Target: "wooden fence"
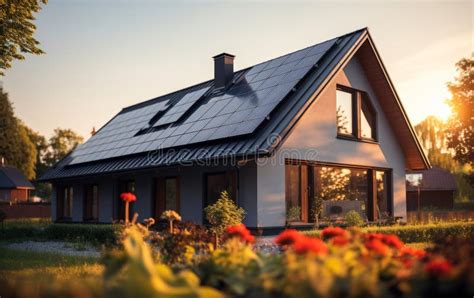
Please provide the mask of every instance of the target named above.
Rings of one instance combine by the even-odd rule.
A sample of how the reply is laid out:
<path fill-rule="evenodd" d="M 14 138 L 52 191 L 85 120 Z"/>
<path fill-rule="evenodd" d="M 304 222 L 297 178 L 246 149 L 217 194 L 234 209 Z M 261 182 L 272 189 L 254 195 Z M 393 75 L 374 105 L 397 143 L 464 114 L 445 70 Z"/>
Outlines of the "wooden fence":
<path fill-rule="evenodd" d="M 31 218 L 51 218 L 51 203 L 18 203 L 14 204 L 4 203 L 0 203 L 0 210 L 6 214 L 6 219 Z"/>

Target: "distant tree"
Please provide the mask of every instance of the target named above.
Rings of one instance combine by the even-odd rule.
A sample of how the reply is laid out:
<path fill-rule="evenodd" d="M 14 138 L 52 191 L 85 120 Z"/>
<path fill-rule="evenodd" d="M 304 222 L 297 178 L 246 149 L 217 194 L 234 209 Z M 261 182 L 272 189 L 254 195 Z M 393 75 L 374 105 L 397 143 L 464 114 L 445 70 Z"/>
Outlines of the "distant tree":
<path fill-rule="evenodd" d="M 0 157 L 5 157 L 7 164 L 17 167 L 28 179 L 35 179 L 36 150 L 35 146 L 31 141 L 29 137 L 27 128 L 20 120 L 15 117 L 13 108 L 6 92 L 0 86 Z"/>
<path fill-rule="evenodd" d="M 11 67 L 11 64 L 14 59 L 22 60 L 25 58 L 22 53 L 39 54 L 45 53 L 38 47 L 39 43 L 33 36 L 37 27 L 32 23 L 35 19 L 34 14 L 41 10 L 41 4 L 46 4 L 48 0 L 0 0 L 0 75 L 4 75 L 3 71 Z"/>
<path fill-rule="evenodd" d="M 49 147 L 44 157 L 45 164 L 48 166 L 52 166 L 67 155 L 79 145 L 83 142 L 83 137 L 79 135 L 75 132 L 70 129 L 62 129 L 58 128 L 54 130 L 54 134 L 49 140 Z"/>
<path fill-rule="evenodd" d="M 463 58 L 456 65 L 458 71 L 458 75 L 453 82 L 448 83 L 448 87 L 452 97 L 446 101 L 451 106 L 452 114 L 448 122 L 447 129 L 447 145 L 454 150 L 454 158 L 460 162 L 474 165 L 474 79 L 474 58 Z"/>

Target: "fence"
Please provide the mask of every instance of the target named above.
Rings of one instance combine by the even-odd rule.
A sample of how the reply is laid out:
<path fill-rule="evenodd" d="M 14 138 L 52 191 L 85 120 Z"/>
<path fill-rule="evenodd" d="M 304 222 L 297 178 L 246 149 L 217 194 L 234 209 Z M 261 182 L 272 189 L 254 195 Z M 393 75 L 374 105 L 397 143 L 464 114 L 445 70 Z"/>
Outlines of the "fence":
<path fill-rule="evenodd" d="M 6 215 L 6 219 L 31 218 L 51 218 L 51 203 L 18 203 L 14 204 L 6 203 L 0 203 L 0 211 L 3 211 Z"/>

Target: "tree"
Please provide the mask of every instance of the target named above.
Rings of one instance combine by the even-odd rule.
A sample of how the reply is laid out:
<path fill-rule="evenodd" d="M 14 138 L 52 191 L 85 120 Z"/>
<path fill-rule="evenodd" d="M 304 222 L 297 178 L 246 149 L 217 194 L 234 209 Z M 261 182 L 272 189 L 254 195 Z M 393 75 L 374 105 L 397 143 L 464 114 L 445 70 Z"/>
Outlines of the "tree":
<path fill-rule="evenodd" d="M 83 142 L 83 137 L 79 135 L 70 129 L 62 129 L 58 128 L 54 130 L 54 135 L 50 138 L 49 143 L 49 147 L 48 151 L 45 155 L 44 159 L 47 166 L 52 166 L 67 155 L 79 145 Z"/>
<path fill-rule="evenodd" d="M 25 58 L 21 53 L 27 53 L 39 55 L 45 53 L 38 47 L 39 43 L 33 36 L 37 27 L 32 23 L 35 19 L 34 14 L 41 10 L 41 3 L 46 4 L 48 0 L 0 0 L 0 75 L 4 75 L 3 71 L 11 67 L 11 64 L 14 59 L 22 60 Z"/>
<path fill-rule="evenodd" d="M 474 58 L 463 58 L 456 65 L 458 71 L 458 75 L 453 82 L 448 83 L 448 87 L 452 97 L 446 101 L 451 106 L 452 114 L 448 122 L 447 129 L 447 145 L 454 150 L 454 158 L 460 162 L 474 165 L 474 90 Z"/>
<path fill-rule="evenodd" d="M 8 94 L 3 91 L 3 88 L 0 87 L 0 156 L 5 158 L 7 164 L 17 167 L 28 179 L 35 179 L 36 150 L 35 146 L 31 141 L 28 135 L 28 131 L 25 125 L 20 120 L 15 117 L 13 108 L 11 102 L 9 101 Z"/>

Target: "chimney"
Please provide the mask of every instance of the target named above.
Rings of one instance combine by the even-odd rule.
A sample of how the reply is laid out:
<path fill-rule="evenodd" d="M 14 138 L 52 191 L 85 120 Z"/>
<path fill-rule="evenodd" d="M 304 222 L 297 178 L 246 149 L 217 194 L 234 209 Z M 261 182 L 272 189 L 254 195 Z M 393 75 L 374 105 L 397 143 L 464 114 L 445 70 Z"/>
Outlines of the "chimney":
<path fill-rule="evenodd" d="M 234 71 L 233 70 L 233 61 L 235 56 L 227 53 L 223 53 L 213 57 L 214 61 L 214 75 L 215 73 L 214 85 L 216 89 L 224 89 L 229 86 L 232 81 Z"/>

